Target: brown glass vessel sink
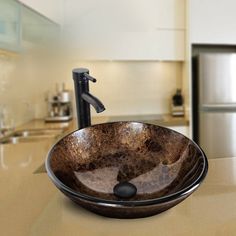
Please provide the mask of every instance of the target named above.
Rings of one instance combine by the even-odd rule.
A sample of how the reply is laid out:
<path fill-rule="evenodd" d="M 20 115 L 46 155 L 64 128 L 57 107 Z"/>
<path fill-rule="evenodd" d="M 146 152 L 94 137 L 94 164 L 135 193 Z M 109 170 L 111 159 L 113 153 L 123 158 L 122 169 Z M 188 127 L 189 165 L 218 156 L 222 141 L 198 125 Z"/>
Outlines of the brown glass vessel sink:
<path fill-rule="evenodd" d="M 117 122 L 96 125 L 76 131 L 66 136 L 53 146 L 46 160 L 46 167 L 48 174 L 56 186 L 67 196 L 76 203 L 85 208 L 96 213 L 106 216 L 120 218 L 134 218 L 150 216 L 164 211 L 176 205 L 190 195 L 200 184 L 206 176 L 208 168 L 207 159 L 203 152 L 195 143 L 184 136 L 172 130 L 162 127 L 149 124 L 134 122 Z"/>

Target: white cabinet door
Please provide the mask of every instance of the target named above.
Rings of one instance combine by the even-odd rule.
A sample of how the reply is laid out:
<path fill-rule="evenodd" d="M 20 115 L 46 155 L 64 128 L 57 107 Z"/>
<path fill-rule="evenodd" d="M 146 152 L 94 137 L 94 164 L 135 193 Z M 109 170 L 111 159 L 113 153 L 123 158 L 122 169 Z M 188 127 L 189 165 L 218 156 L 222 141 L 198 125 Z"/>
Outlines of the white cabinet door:
<path fill-rule="evenodd" d="M 72 33 L 71 35 L 73 39 L 70 43 L 72 52 L 77 58 L 74 59 L 97 60 L 97 59 L 102 60 L 155 60 L 180 61 L 184 60 L 184 48 L 185 36 L 184 32 L 177 31 L 171 30 L 172 31 L 165 30 L 159 31 L 154 32 L 134 32 L 112 33 L 107 34 L 101 33 L 91 33 L 81 34 L 78 38 L 74 38 Z"/>
<path fill-rule="evenodd" d="M 85 1 L 81 0 L 66 0 L 64 3 L 64 23 L 67 25 L 72 25 L 89 26 L 84 29 L 85 31 L 104 30 L 108 29 L 118 31 L 149 31 L 157 28 L 174 29 L 181 29 L 185 28 L 185 0 L 121 0 L 117 1 L 103 0 L 98 1 L 94 0 Z M 31 0 L 20 0 L 26 2 Z"/>
<path fill-rule="evenodd" d="M 189 9 L 190 25 L 189 23 L 190 31 L 190 42 L 195 43 L 201 43 L 224 44 L 236 44 L 236 15 L 235 11 L 236 7 L 236 0 L 226 0 L 222 1 L 210 0 L 189 0 Z"/>
<path fill-rule="evenodd" d="M 65 2 L 65 21 L 63 34 L 68 43 L 76 53 L 79 59 L 124 60 L 184 60 L 185 30 L 185 0 L 145 0 L 138 1 L 134 0 L 126 1 L 127 0 L 113 1 L 106 0 L 100 1 L 93 0 L 84 2 L 72 0 Z"/>

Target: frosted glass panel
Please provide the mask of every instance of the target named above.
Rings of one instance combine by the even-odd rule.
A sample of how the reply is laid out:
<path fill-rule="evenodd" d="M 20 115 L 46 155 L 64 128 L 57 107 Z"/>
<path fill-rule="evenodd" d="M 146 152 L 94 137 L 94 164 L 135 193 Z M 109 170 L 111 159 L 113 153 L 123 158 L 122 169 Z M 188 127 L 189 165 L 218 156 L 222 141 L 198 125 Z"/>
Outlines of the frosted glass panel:
<path fill-rule="evenodd" d="M 37 13 L 26 7 L 22 6 L 22 40 L 25 41 L 33 43 L 46 44 L 54 40 L 58 39 L 59 31 L 59 26 L 53 22 L 41 15 Z"/>
<path fill-rule="evenodd" d="M 19 46 L 20 36 L 19 31 L 20 33 L 20 19 L 19 21 L 20 13 L 20 6 L 18 2 L 11 0 L 0 0 L 0 47 L 3 49 L 16 50 Z"/>

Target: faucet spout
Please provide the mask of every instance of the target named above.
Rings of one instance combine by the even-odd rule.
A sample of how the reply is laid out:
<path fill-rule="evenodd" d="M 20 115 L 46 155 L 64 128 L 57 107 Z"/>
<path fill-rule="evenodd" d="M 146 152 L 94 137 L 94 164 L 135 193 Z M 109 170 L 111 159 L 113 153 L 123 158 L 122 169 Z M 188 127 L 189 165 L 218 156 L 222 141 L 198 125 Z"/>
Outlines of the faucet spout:
<path fill-rule="evenodd" d="M 92 95 L 88 92 L 84 93 L 82 93 L 82 97 L 85 101 L 93 106 L 97 113 L 100 113 L 104 111 L 105 109 L 104 105 L 102 103 L 99 99 Z"/>
<path fill-rule="evenodd" d="M 89 81 L 94 82 L 96 82 L 96 79 L 89 75 L 89 70 L 84 68 L 73 69 L 73 76 L 75 91 L 76 104 L 77 112 L 77 116 L 78 128 L 81 129 L 85 127 L 87 127 L 91 125 L 91 121 L 90 106 L 91 104 L 95 109 L 98 114 L 106 109 L 100 100 L 89 93 Z"/>

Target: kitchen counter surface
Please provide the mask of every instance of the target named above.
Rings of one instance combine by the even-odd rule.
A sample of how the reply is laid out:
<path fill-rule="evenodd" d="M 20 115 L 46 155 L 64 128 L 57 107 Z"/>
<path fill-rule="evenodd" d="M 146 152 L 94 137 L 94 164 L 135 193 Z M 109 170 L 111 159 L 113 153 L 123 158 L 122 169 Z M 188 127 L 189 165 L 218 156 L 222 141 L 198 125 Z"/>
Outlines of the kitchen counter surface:
<path fill-rule="evenodd" d="M 149 114 L 151 115 L 138 115 L 116 116 L 102 116 L 92 117 L 92 124 L 96 124 L 108 122 L 121 121 L 138 121 L 143 122 L 150 123 L 163 126 L 180 126 L 184 125 L 188 126 L 189 122 L 187 118 L 185 117 L 173 117 L 169 114 L 165 114 L 155 115 Z M 48 129 L 59 128 L 63 129 L 66 131 L 72 131 L 78 128 L 77 127 L 76 119 L 74 119 L 69 122 L 65 122 L 45 123 L 43 119 L 35 119 L 17 128 L 20 129 L 37 129 L 50 128 Z"/>
<path fill-rule="evenodd" d="M 236 158 L 213 159 L 209 160 L 209 172 L 207 178 L 197 191 L 177 206 L 156 216 L 140 219 L 125 220 L 106 218 L 87 211 L 79 207 L 69 200 L 53 185 L 48 177 L 46 173 L 35 174 L 35 170 L 41 165 L 44 160 L 49 149 L 54 141 L 48 139 L 47 141 L 27 144 L 5 145 L 0 145 L 1 164 L 0 177 L 1 188 L 0 193 L 0 219 L 1 235 L 7 236 L 14 235 L 20 236 L 33 235 L 47 236 L 82 235 L 116 236 L 125 235 L 133 235 L 137 236 L 146 235 L 150 236 L 163 235 L 193 236 L 206 235 L 216 235 L 218 236 L 235 235 L 236 229 L 236 163 Z"/>
<path fill-rule="evenodd" d="M 236 157 L 229 158 L 213 159 L 209 159 L 209 172 L 207 177 L 198 190 L 180 204 L 171 209 L 156 216 L 140 219 L 130 219 L 130 220 L 106 218 L 90 212 L 76 205 L 68 199 L 56 188 L 48 177 L 46 173 L 37 171 L 44 161 L 49 150 L 55 141 L 54 139 L 45 139 L 44 141 L 11 145 L 8 144 L 0 145 L 0 182 L 1 186 L 0 195 L 0 221 L 1 235 L 8 236 L 14 235 L 21 236 L 33 235 L 56 236 L 72 235 L 95 236 L 114 236 L 118 235 L 137 236 L 147 235 L 182 236 L 186 235 L 191 236 L 207 235 L 228 236 L 236 235 Z M 44 127 L 41 121 L 33 121 L 34 128 Z M 68 123 L 69 127 L 74 128 L 72 123 Z M 33 127 L 28 124 L 28 129 Z"/>
<path fill-rule="evenodd" d="M 94 123 L 112 122 L 115 121 L 138 121 L 164 126 L 180 126 L 184 125 L 188 126 L 189 124 L 189 122 L 187 118 L 185 117 L 174 117 L 169 114 L 151 114 L 147 115 L 137 115 L 117 116 L 108 116 L 94 117 L 93 119 Z"/>

